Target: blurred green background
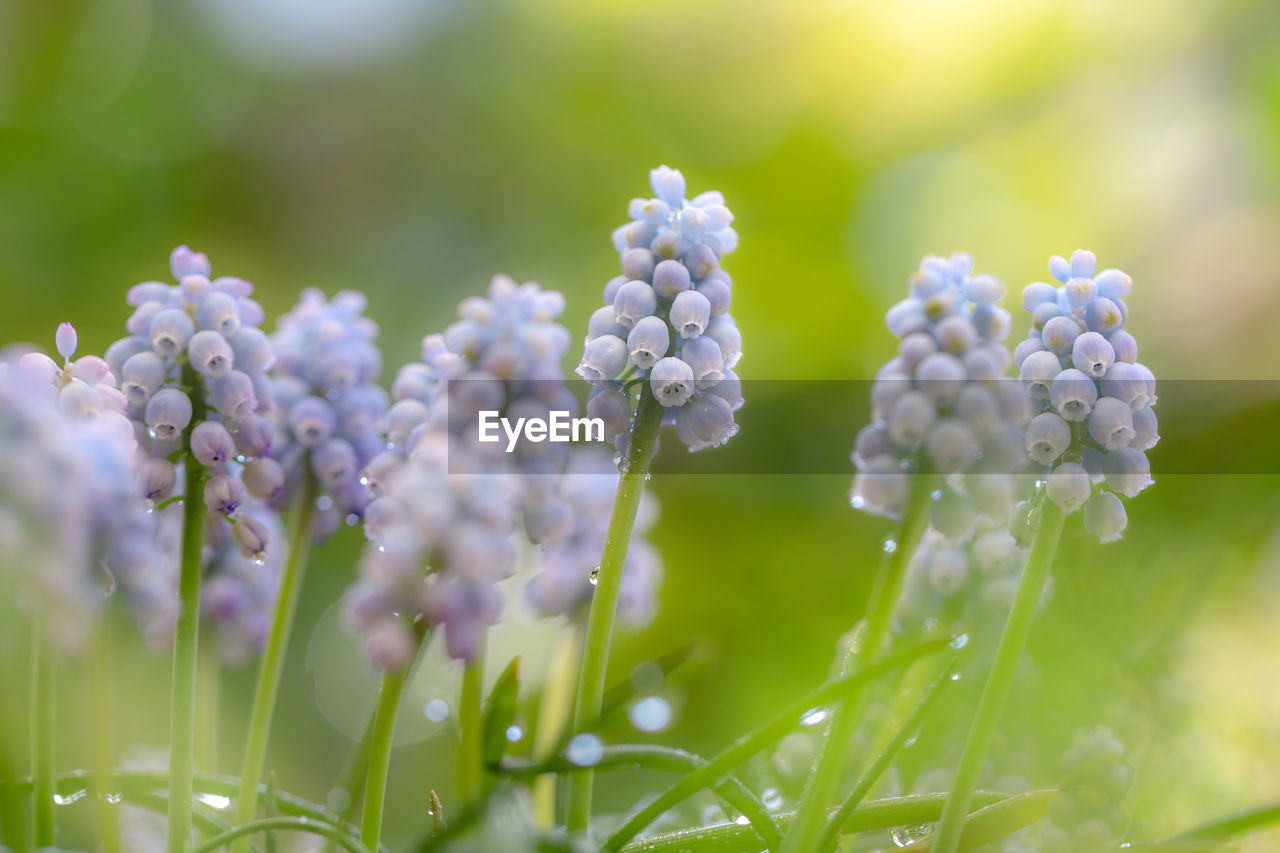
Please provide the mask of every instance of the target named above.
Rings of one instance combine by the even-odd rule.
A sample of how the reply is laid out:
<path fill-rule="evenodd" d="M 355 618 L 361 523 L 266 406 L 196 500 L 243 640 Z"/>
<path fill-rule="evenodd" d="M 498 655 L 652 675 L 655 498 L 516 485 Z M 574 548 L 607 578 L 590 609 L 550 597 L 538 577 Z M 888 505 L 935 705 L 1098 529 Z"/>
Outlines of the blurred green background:
<path fill-rule="evenodd" d="M 122 333 L 129 284 L 166 275 L 169 248 L 184 242 L 211 255 L 215 271 L 253 279 L 270 318 L 286 310 L 303 286 L 363 289 L 381 329 L 388 377 L 498 271 L 565 292 L 568 325 L 579 334 L 617 262 L 607 236 L 659 162 L 683 169 L 693 192 L 721 188 L 737 217 L 742 247 L 728 258 L 749 379 L 867 379 L 894 350 L 881 319 L 924 253 L 965 249 L 1009 286 L 1008 308 L 1025 282 L 1045 278 L 1047 256 L 1083 246 L 1134 276 L 1129 327 L 1161 379 L 1276 378 L 1280 304 L 1280 6 L 1266 0 L 792 2 L 285 0 L 0 2 L 0 340 L 50 344 L 56 322 L 73 320 L 85 351 L 100 351 Z M 1234 808 L 1280 797 L 1280 456 L 1266 422 L 1226 405 L 1183 411 L 1179 453 L 1232 459 L 1231 476 L 1161 475 L 1162 447 L 1152 454 L 1158 485 L 1133 502 L 1125 540 L 1103 547 L 1071 527 L 1056 565 L 1058 589 L 1031 641 L 1038 677 L 1008 724 L 1034 735 L 1035 779 L 1046 783 L 1075 727 L 1108 721 L 1116 703 L 1143 710 L 1134 730 L 1147 732 L 1133 804 L 1143 834 L 1157 835 Z M 844 458 L 859 423 L 823 424 L 841 438 L 830 475 L 698 475 L 700 456 L 652 484 L 664 511 L 655 535 L 667 563 L 658 621 L 619 645 L 615 675 L 692 637 L 709 643 L 712 663 L 676 695 L 681 712 L 666 739 L 699 751 L 714 750 L 825 673 L 839 636 L 860 613 L 887 523 L 849 510 Z M 330 721 L 356 711 L 317 707 L 315 691 L 357 676 L 306 653 L 333 629 L 323 616 L 349 580 L 361 537 L 349 530 L 313 557 L 271 755 L 285 788 L 322 801 L 348 745 Z M 118 738 L 133 761 L 166 744 L 168 657 L 146 651 L 120 623 Z M 407 839 L 426 824 L 425 786 L 449 790 L 448 738 L 435 735 L 396 752 L 389 839 Z M 250 667 L 226 675 L 220 711 L 221 771 L 235 772 L 254 677 Z M 611 778 L 602 783 L 605 807 L 623 810 L 657 780 Z M 84 760 L 72 683 L 63 704 L 65 767 Z M 810 425 L 832 415 L 821 407 L 798 410 L 771 443 L 805 442 Z M 19 671 L 7 674 L 0 701 L 22 702 Z M 750 401 L 739 417 L 745 438 L 766 401 Z M 1280 850 L 1276 833 L 1243 849 Z"/>

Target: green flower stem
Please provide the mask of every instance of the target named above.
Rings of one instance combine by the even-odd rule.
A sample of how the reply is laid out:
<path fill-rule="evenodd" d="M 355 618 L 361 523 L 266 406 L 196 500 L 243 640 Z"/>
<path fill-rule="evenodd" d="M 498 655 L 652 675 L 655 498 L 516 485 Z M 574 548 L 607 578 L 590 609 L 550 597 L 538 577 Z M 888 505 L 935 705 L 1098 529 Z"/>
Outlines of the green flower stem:
<path fill-rule="evenodd" d="M 36 848 L 53 847 L 55 832 L 53 805 L 54 787 L 56 690 L 54 653 L 42 622 L 37 619 L 34 623 L 32 642 L 31 736 L 32 764 L 34 774 L 33 841 Z"/>
<path fill-rule="evenodd" d="M 14 763 L 7 738 L 8 732 L 12 731 L 5 708 L 0 707 L 0 844 L 8 845 L 15 853 L 28 853 L 29 848 L 27 832 L 27 823 L 23 812 L 22 797 Z"/>
<path fill-rule="evenodd" d="M 199 652 L 197 675 L 197 688 L 196 767 L 203 772 L 216 772 L 218 741 L 217 733 L 221 688 L 221 663 L 216 645 L 205 642 Z"/>
<path fill-rule="evenodd" d="M 723 824 L 715 826 L 681 830 L 634 842 L 623 847 L 621 853 L 754 853 L 760 849 L 759 842 L 751 828 L 735 824 Z M 907 796 L 867 802 L 858 807 L 841 827 L 845 834 L 885 830 L 897 826 L 925 823 L 936 820 L 943 806 L 945 794 Z M 975 797 L 975 804 L 988 805 L 1008 799 L 1008 795 L 980 792 Z M 795 815 L 788 813 L 777 816 L 778 822 L 786 827 Z"/>
<path fill-rule="evenodd" d="M 457 796 L 462 809 L 473 808 L 484 795 L 484 738 L 482 712 L 483 670 L 484 645 L 483 640 L 478 644 L 474 657 L 465 663 L 459 702 L 460 741 L 455 764 Z"/>
<path fill-rule="evenodd" d="M 276 817 L 258 820 L 237 826 L 211 839 L 197 848 L 193 853 L 211 853 L 237 839 L 246 839 L 253 834 L 275 830 L 282 830 L 306 833 L 323 837 L 336 843 L 351 853 L 368 853 L 371 849 L 357 842 L 342 831 L 327 825 L 310 822 L 304 818 L 284 817 Z"/>
<path fill-rule="evenodd" d="M 276 600 L 271 629 L 261 657 L 241 777 L 241 787 L 236 803 L 235 823 L 242 824 L 253 818 L 256 806 L 254 794 L 263 773 L 272 720 L 277 699 L 289 640 L 296 612 L 311 540 L 311 522 L 317 496 L 317 483 L 311 468 L 309 453 L 304 455 L 300 463 L 304 469 L 303 484 L 292 522 L 288 546 L 289 550 Z M 232 853 L 246 853 L 249 842 L 247 838 L 233 845 Z"/>
<path fill-rule="evenodd" d="M 97 636 L 87 650 L 87 724 L 93 770 L 100 786 L 105 787 L 101 781 L 114 765 L 111 735 L 113 722 L 111 689 L 110 624 L 106 617 L 100 623 Z M 98 842 L 102 853 L 120 853 L 121 845 L 118 809 L 102 797 L 94 797 L 94 815 Z"/>
<path fill-rule="evenodd" d="M 844 665 L 845 672 L 858 661 L 876 660 L 887 641 L 894 608 L 901 593 L 907 566 L 928 525 L 929 505 L 936 478 L 931 474 L 922 472 L 914 476 L 911 491 L 895 546 L 883 562 L 872 589 L 866 627 L 858 645 L 849 655 Z M 847 767 L 847 748 L 859 725 L 864 703 L 860 694 L 835 707 L 832 723 L 814 774 L 806 788 L 794 821 L 784 837 L 780 853 L 816 853 L 828 810 L 836 798 Z"/>
<path fill-rule="evenodd" d="M 641 387 L 640 400 L 632 427 L 624 471 L 620 477 L 589 613 L 580 675 L 573 714 L 574 731 L 578 731 L 600 719 L 611 643 L 624 566 L 638 509 L 660 426 L 663 409 L 647 387 Z M 586 833 L 592 809 L 593 775 L 589 768 L 570 774 L 567 825 L 570 835 Z"/>
<path fill-rule="evenodd" d="M 361 825 L 361 841 L 370 849 L 375 850 L 379 847 L 391 750 L 397 713 L 406 678 L 404 669 L 384 673 L 373 724 L 370 754 Z"/>
<path fill-rule="evenodd" d="M 835 849 L 843 827 L 868 795 L 921 724 L 925 716 L 932 707 L 947 685 L 952 683 L 951 676 L 955 669 L 955 661 L 951 661 L 943 670 L 937 681 L 927 688 L 908 717 L 898 728 L 888 743 L 859 780 L 850 795 L 828 822 L 823 836 L 818 846 L 820 850 Z M 925 662 L 920 661 L 908 673 L 917 671 Z"/>
<path fill-rule="evenodd" d="M 179 608 L 175 630 L 171 690 L 169 817 L 168 826 L 168 853 L 190 853 L 192 846 L 192 784 L 194 765 L 196 702 L 196 679 L 199 639 L 200 593 L 205 510 L 203 501 L 204 469 L 189 453 L 191 430 L 204 419 L 203 380 L 189 364 L 183 364 L 183 384 L 189 388 L 193 410 L 191 421 L 182 438 L 185 457 L 185 474 L 179 591 Z"/>
<path fill-rule="evenodd" d="M 975 788 L 992 739 L 1011 690 L 1017 666 L 1023 653 L 1065 521 L 1065 515 L 1055 504 L 1046 500 L 1041 502 L 1041 516 L 1008 618 L 995 655 L 956 773 L 953 787 L 932 840 L 933 853 L 955 853 L 959 848 L 964 821 L 970 809 L 972 793 Z"/>
<path fill-rule="evenodd" d="M 847 697 L 860 691 L 869 683 L 887 673 L 908 665 L 923 656 L 946 648 L 946 640 L 931 640 L 902 651 L 829 682 L 794 701 L 763 725 L 741 737 L 702 766 L 686 775 L 633 815 L 602 844 L 602 851 L 617 851 L 666 811 L 697 791 L 709 786 L 748 759 L 793 731 L 799 719 L 811 708 Z"/>
<path fill-rule="evenodd" d="M 548 760 L 553 756 L 569 719 L 574 685 L 574 673 L 577 667 L 580 629 L 575 619 L 553 656 L 551 669 L 541 695 L 534 742 L 534 755 L 539 760 Z M 556 774 L 540 775 L 534 782 L 533 793 L 535 815 L 540 829 L 550 830 L 554 827 L 557 786 L 560 779 Z"/>

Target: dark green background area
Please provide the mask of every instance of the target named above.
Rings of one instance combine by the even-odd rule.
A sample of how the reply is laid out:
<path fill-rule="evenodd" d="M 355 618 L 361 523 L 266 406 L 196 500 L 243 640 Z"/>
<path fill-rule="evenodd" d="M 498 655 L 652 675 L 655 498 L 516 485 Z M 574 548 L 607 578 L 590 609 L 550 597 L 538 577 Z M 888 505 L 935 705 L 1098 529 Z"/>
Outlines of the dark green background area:
<path fill-rule="evenodd" d="M 1007 285 L 1016 336 L 1027 326 L 1016 299 L 1022 285 L 1047 276 L 1046 258 L 1083 246 L 1134 276 L 1129 327 L 1161 380 L 1276 379 L 1280 227 L 1280 16 L 1272 2 L 1003 3 L 974 2 L 365 2 L 352 20 L 290 20 L 285 3 L 0 2 L 0 343 L 30 341 L 51 349 L 55 324 L 73 320 L 85 351 L 100 351 L 123 332 L 127 286 L 167 275 L 168 250 L 183 242 L 210 254 L 215 272 L 251 278 L 271 319 L 288 309 L 304 286 L 362 289 L 381 328 L 387 380 L 497 271 L 564 291 L 575 341 L 617 265 L 608 237 L 659 162 L 683 169 L 692 192 L 720 188 L 737 217 L 742 247 L 726 259 L 746 352 L 739 372 L 749 380 L 867 380 L 894 349 L 882 321 L 923 254 L 965 249 Z M 1151 454 L 1158 485 L 1130 503 L 1125 540 L 1102 547 L 1071 523 L 1056 563 L 1056 591 L 1031 639 L 1036 677 L 1010 713 L 1010 727 L 1033 736 L 1036 780 L 1050 782 L 1061 749 L 1078 726 L 1110 721 L 1121 704 L 1149 730 L 1133 804 L 1144 830 L 1159 834 L 1223 810 L 1279 797 L 1280 485 L 1273 398 L 1216 396 L 1209 405 L 1161 408 L 1180 459 L 1225 460 L 1216 475 L 1161 472 L 1170 444 Z M 739 441 L 752 447 L 752 473 L 734 475 L 714 453 L 667 462 L 651 484 L 663 514 L 653 534 L 667 569 L 656 623 L 619 643 L 614 673 L 696 637 L 714 653 L 680 695 L 680 716 L 665 740 L 712 751 L 826 673 L 838 637 L 859 616 L 889 523 L 849 509 L 845 460 L 859 423 L 838 421 L 861 406 L 773 389 L 746 403 Z M 271 752 L 283 787 L 322 800 L 347 745 L 316 708 L 306 641 L 349 580 L 362 542 L 352 529 L 313 556 Z M 144 650 L 121 621 L 119 738 L 137 749 L 165 744 L 167 657 Z M 450 788 L 448 737 L 438 736 L 396 752 L 389 837 L 400 840 L 425 825 L 425 787 Z M 222 770 L 234 772 L 252 689 L 252 668 L 227 675 L 221 710 Z M 602 803 L 621 811 L 657 782 L 651 777 L 606 779 Z M 835 459 L 830 473 L 781 474 L 793 460 Z M 66 732 L 79 730 L 72 677 L 62 707 Z M 68 762 L 84 757 L 75 735 L 62 748 Z"/>

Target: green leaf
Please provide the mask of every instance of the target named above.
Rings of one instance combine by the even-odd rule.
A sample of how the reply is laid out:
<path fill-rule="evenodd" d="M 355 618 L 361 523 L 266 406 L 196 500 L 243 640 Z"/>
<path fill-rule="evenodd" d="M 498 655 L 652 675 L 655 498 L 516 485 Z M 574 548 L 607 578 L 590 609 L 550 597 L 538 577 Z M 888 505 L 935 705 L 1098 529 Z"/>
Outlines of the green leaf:
<path fill-rule="evenodd" d="M 1040 790 L 1011 797 L 971 813 L 966 818 L 960 840 L 959 850 L 970 850 L 1007 836 L 1043 818 L 1047 813 L 1050 805 L 1059 793 L 1053 790 Z M 932 838 L 926 837 L 904 848 L 909 853 L 917 853 L 930 850 Z"/>
<path fill-rule="evenodd" d="M 519 657 L 515 657 L 497 680 L 486 704 L 483 725 L 483 756 L 486 766 L 492 766 L 499 763 L 509 747 L 507 732 L 514 721 L 517 711 L 519 687 Z"/>
<path fill-rule="evenodd" d="M 1244 811 L 1205 823 L 1179 834 L 1172 840 L 1176 841 L 1219 842 L 1231 839 L 1237 836 L 1261 830 L 1280 824 L 1280 803 L 1277 803 Z"/>

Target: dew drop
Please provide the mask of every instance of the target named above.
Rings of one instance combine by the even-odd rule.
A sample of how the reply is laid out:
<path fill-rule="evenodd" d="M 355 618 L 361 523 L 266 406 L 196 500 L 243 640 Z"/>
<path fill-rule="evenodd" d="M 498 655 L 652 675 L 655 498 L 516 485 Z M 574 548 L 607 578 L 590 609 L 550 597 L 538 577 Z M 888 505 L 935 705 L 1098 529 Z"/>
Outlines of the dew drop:
<path fill-rule="evenodd" d="M 750 824 L 750 820 L 744 815 L 740 815 L 734 819 L 734 823 L 740 826 L 746 826 Z"/>
<path fill-rule="evenodd" d="M 937 489 L 932 491 L 930 495 L 933 500 L 937 500 L 941 498 L 943 493 L 941 489 Z"/>
<path fill-rule="evenodd" d="M 719 824 L 726 822 L 726 816 L 722 808 L 718 805 L 713 804 L 704 809 L 701 816 L 701 822 L 703 826 Z"/>
<path fill-rule="evenodd" d="M 326 803 L 329 809 L 334 812 L 340 814 L 345 812 L 350 806 L 353 798 L 347 789 L 340 787 L 336 787 L 329 790 L 326 796 Z"/>
<path fill-rule="evenodd" d="M 961 649 L 966 647 L 969 642 L 969 635 L 967 632 L 956 635 L 948 644 L 951 649 Z"/>
<path fill-rule="evenodd" d="M 252 563 L 256 566 L 260 567 L 265 565 L 267 558 L 266 552 L 258 551 L 252 556 Z"/>
<path fill-rule="evenodd" d="M 962 679 L 962 675 L 959 673 L 954 673 L 950 676 L 950 680 L 954 682 L 960 681 Z"/>
<path fill-rule="evenodd" d="M 357 526 L 360 522 L 360 517 L 354 513 L 349 513 L 345 519 L 346 525 L 352 527 Z"/>
<path fill-rule="evenodd" d="M 230 807 L 231 802 L 230 798 L 225 796 L 212 794 L 200 794 L 196 797 L 199 801 L 215 809 L 224 810 Z"/>
<path fill-rule="evenodd" d="M 144 500 L 144 505 L 145 511 L 148 515 L 153 514 L 156 510 L 156 501 L 149 499 Z"/>
<path fill-rule="evenodd" d="M 507 728 L 505 735 L 508 742 L 512 743 L 516 743 L 520 741 L 524 734 L 523 729 L 518 725 L 512 725 Z"/>
<path fill-rule="evenodd" d="M 819 725 L 827 719 L 827 710 L 820 708 L 807 711 L 802 717 L 800 721 L 803 726 L 815 726 Z"/>
<path fill-rule="evenodd" d="M 649 696 L 639 700 L 630 706 L 628 710 L 628 719 L 637 730 L 649 733 L 659 732 L 664 729 L 670 724 L 672 717 L 672 708 L 666 700 L 658 696 Z"/>
<path fill-rule="evenodd" d="M 316 508 L 323 512 L 326 512 L 332 508 L 334 504 L 332 498 L 327 495 L 323 495 L 316 500 Z"/>
<path fill-rule="evenodd" d="M 359 479 L 360 484 L 367 487 L 371 481 L 367 475 L 362 475 Z"/>
<path fill-rule="evenodd" d="M 853 495 L 850 499 L 850 504 L 852 508 L 861 510 L 866 504 L 865 499 L 860 495 Z"/>
<path fill-rule="evenodd" d="M 449 717 L 450 709 L 448 704 L 443 699 L 435 698 L 427 702 L 424 708 L 425 717 L 432 722 L 442 722 Z"/>
<path fill-rule="evenodd" d="M 783 806 L 783 798 L 779 789 L 775 788 L 767 788 L 762 795 L 762 802 L 768 811 L 777 811 Z"/>
<path fill-rule="evenodd" d="M 890 835 L 896 847 L 906 847 L 919 840 L 931 834 L 933 828 L 928 824 L 916 824 L 891 828 Z"/>
<path fill-rule="evenodd" d="M 52 798 L 54 803 L 58 805 L 69 805 L 83 799 L 87 794 L 87 790 L 81 789 L 67 795 L 60 795 L 55 793 Z"/>
<path fill-rule="evenodd" d="M 597 567 L 590 572 L 589 579 L 590 584 L 594 586 L 598 584 L 599 576 L 599 568 Z"/>
<path fill-rule="evenodd" d="M 886 539 L 883 545 L 883 551 L 887 554 L 891 554 L 895 552 L 897 548 L 897 544 L 895 540 L 891 539 Z"/>
<path fill-rule="evenodd" d="M 580 767 L 592 767 L 599 763 L 603 757 L 604 750 L 602 741 L 596 735 L 583 733 L 575 736 L 568 744 L 565 754 L 567 759 L 572 763 Z"/>

